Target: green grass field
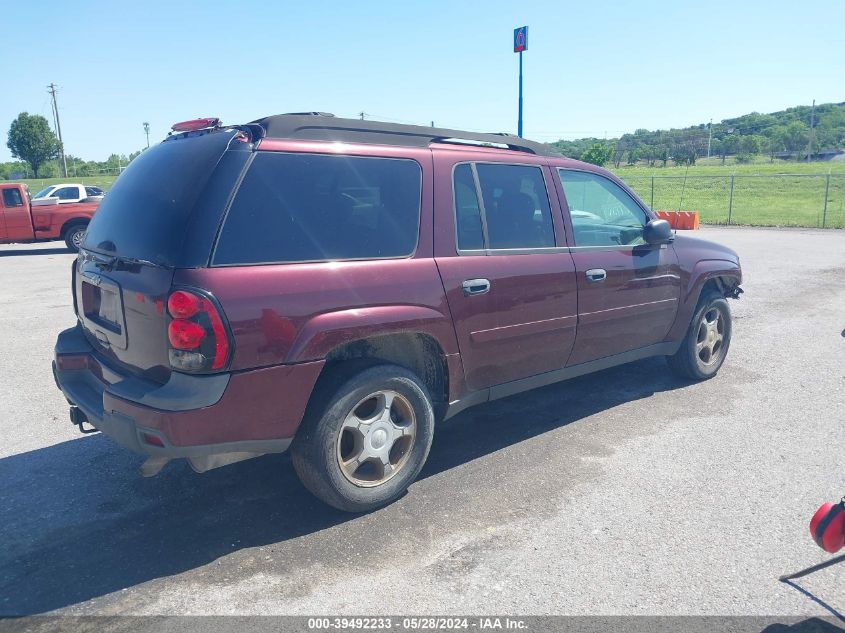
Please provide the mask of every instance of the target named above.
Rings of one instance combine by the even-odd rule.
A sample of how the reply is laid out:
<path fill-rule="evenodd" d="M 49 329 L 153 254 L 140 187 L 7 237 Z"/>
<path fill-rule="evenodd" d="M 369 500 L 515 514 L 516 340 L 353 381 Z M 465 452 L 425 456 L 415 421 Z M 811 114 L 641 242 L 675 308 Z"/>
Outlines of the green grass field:
<path fill-rule="evenodd" d="M 639 194 L 646 203 L 660 210 L 698 210 L 704 223 L 727 224 L 729 217 L 732 224 L 771 226 L 822 226 L 823 218 L 825 227 L 845 228 L 845 162 L 806 163 L 768 162 L 741 165 L 737 164 L 721 166 L 719 159 L 711 159 L 711 164 L 701 164 L 689 168 L 673 166 L 662 167 L 624 166 L 612 170 Z M 830 176 L 826 216 L 824 210 L 828 172 Z M 731 176 L 734 176 L 733 197 L 731 202 Z M 654 179 L 654 187 L 652 195 L 652 175 Z"/>
<path fill-rule="evenodd" d="M 709 159 L 689 168 L 670 165 L 666 167 L 624 166 L 612 170 L 639 194 L 646 203 L 660 210 L 698 210 L 704 223 L 727 224 L 730 206 L 730 221 L 734 224 L 769 226 L 798 226 L 817 227 L 822 225 L 827 174 L 831 173 L 825 227 L 845 228 L 845 161 L 817 163 L 800 163 L 779 161 L 721 165 L 720 159 Z M 99 186 L 107 190 L 117 176 L 37 179 L 25 180 L 33 194 L 50 184 L 68 181 Z M 732 174 L 734 178 L 733 202 L 730 194 Z M 652 200 L 652 176 L 654 176 L 654 191 Z"/>

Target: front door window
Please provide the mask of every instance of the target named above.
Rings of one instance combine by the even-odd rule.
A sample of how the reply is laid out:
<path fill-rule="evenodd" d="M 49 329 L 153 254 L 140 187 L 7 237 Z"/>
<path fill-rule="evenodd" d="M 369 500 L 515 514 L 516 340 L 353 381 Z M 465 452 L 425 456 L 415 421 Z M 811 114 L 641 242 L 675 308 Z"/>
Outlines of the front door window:
<path fill-rule="evenodd" d="M 558 169 L 573 227 L 574 238 L 576 246 L 633 246 L 646 244 L 643 238 L 643 228 L 649 219 L 641 208 L 628 193 L 611 180 L 590 172 Z"/>

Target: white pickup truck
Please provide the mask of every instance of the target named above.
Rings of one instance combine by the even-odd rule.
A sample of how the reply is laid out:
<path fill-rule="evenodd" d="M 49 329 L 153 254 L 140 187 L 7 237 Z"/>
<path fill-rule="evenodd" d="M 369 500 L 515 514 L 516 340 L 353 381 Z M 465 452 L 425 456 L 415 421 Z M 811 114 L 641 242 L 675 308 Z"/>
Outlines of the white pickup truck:
<path fill-rule="evenodd" d="M 32 197 L 32 205 L 37 206 L 59 203 L 60 204 L 85 202 L 91 202 L 102 199 L 105 193 L 101 188 L 94 186 L 70 183 L 63 183 L 48 186 L 37 193 Z"/>

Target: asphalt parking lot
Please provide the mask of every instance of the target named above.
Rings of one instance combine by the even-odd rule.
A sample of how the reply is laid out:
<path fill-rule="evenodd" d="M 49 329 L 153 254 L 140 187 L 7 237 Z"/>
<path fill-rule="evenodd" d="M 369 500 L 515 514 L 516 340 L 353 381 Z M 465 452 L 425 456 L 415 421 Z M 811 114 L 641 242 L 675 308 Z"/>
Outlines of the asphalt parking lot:
<path fill-rule="evenodd" d="M 55 244 L 0 247 L 0 346 L 2 357 L 0 424 L 0 615 L 59 611 L 78 614 L 402 614 L 413 613 L 823 615 L 845 611 L 845 562 L 785 585 L 777 577 L 830 558 L 812 543 L 806 526 L 817 505 L 845 494 L 845 231 L 704 228 L 700 235 L 732 246 L 742 255 L 746 295 L 734 303 L 734 341 L 722 372 L 710 382 L 691 384 L 672 378 L 661 359 L 649 359 L 469 410 L 440 427 L 423 476 L 399 502 L 366 516 L 349 516 L 320 505 L 300 485 L 286 456 L 268 456 L 198 475 L 182 462 L 170 463 L 158 477 L 144 480 L 136 473 L 142 460 L 99 435 L 82 436 L 68 423 L 66 404 L 52 382 L 50 363 L 56 332 L 74 323 L 68 281 L 73 257 Z"/>

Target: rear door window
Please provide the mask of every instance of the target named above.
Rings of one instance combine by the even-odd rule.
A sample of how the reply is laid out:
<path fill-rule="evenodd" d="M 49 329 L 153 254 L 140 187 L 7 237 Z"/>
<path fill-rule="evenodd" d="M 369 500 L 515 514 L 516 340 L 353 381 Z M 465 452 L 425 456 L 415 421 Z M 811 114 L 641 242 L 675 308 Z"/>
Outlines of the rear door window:
<path fill-rule="evenodd" d="M 53 195 L 61 200 L 74 200 L 79 198 L 79 192 L 78 188 L 74 187 L 64 187 L 57 190 Z"/>
<path fill-rule="evenodd" d="M 515 249 L 549 248 L 555 246 L 555 235 L 548 196 L 541 168 L 536 166 L 490 163 L 460 164 L 455 168 L 453 181 L 458 250 L 463 251 L 484 249 L 489 251 Z M 479 205 L 479 197 L 484 204 Z"/>
<path fill-rule="evenodd" d="M 458 250 L 480 250 L 485 248 L 480 206 L 471 164 L 459 164 L 454 171 L 454 197 L 457 233 Z"/>
<path fill-rule="evenodd" d="M 421 168 L 414 160 L 325 155 L 260 152 L 255 158 L 240 186 L 223 225 L 213 259 L 214 265 L 227 265 L 408 257 L 415 251 L 419 229 L 421 184 Z"/>

